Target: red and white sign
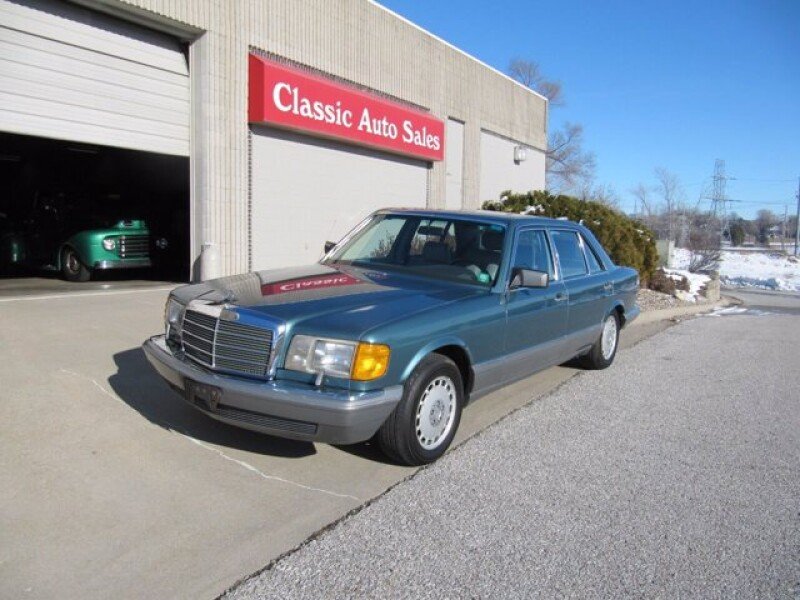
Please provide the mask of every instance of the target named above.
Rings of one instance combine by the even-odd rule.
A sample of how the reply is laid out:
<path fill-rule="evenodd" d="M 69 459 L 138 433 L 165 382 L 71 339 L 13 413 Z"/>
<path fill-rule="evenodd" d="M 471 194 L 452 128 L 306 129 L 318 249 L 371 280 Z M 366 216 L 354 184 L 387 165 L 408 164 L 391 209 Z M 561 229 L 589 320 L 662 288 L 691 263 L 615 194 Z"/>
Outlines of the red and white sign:
<path fill-rule="evenodd" d="M 290 280 L 286 280 L 262 285 L 261 292 L 263 296 L 273 295 L 286 293 L 353 285 L 366 283 L 358 279 L 344 274 L 336 274 L 338 275 L 320 276 Z"/>
<path fill-rule="evenodd" d="M 439 161 L 444 159 L 444 122 L 428 114 L 290 67 L 250 53 L 249 60 L 249 122 L 277 126 L 343 140 L 426 160 Z"/>

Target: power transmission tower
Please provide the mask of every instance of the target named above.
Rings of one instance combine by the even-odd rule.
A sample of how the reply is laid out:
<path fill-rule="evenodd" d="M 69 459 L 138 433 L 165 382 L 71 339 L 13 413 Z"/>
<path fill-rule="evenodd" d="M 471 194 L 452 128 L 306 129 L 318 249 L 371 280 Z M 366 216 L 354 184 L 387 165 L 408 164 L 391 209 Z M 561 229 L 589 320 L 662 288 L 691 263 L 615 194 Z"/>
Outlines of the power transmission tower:
<path fill-rule="evenodd" d="M 729 178 L 725 173 L 725 161 L 721 159 L 716 159 L 715 163 L 713 179 L 713 189 L 711 211 L 713 217 L 720 222 L 720 238 L 722 241 L 727 225 L 727 210 L 726 183 Z"/>

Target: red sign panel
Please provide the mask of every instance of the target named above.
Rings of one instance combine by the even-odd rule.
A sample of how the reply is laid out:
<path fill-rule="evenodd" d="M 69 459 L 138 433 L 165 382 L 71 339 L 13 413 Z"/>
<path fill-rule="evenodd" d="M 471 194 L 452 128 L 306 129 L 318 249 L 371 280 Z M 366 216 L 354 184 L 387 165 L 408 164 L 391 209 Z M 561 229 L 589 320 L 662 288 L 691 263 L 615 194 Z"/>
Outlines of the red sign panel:
<path fill-rule="evenodd" d="M 318 276 L 307 278 L 281 281 L 262 285 L 261 292 L 264 296 L 294 292 L 360 284 L 364 282 L 356 278 L 343 274 L 326 276 Z"/>
<path fill-rule="evenodd" d="M 250 54 L 249 59 L 249 122 L 262 123 L 344 140 L 426 160 L 441 161 L 444 157 L 444 122 L 430 115 L 305 72 Z"/>

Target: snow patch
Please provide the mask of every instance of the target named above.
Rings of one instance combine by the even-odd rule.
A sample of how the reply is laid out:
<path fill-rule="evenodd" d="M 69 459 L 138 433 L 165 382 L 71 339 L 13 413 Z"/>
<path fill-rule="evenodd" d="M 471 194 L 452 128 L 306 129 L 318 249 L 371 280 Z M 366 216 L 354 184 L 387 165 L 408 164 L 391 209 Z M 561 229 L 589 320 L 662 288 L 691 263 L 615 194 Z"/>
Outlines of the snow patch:
<path fill-rule="evenodd" d="M 690 288 L 688 291 L 681 290 L 677 290 L 673 293 L 678 299 L 686 302 L 695 303 L 702 299 L 701 290 L 710 280 L 709 276 L 702 274 L 692 273 L 686 270 L 680 269 L 664 269 L 664 272 L 672 279 L 679 283 L 684 276 L 688 280 Z"/>
<path fill-rule="evenodd" d="M 800 291 L 800 259 L 774 252 L 763 252 L 753 251 L 747 252 L 723 251 L 720 263 L 720 279 L 723 284 L 736 287 L 752 287 L 791 291 Z M 691 256 L 689 250 L 682 248 L 677 248 L 673 250 L 672 259 L 673 270 L 682 272 L 688 267 Z"/>

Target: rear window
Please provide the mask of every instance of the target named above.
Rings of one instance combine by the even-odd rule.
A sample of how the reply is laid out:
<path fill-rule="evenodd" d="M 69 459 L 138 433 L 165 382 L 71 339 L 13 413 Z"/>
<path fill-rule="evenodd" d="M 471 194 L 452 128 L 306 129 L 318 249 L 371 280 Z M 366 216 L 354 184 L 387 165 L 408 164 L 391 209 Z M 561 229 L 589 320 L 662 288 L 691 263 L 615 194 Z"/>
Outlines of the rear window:
<path fill-rule="evenodd" d="M 590 273 L 596 273 L 604 271 L 605 269 L 591 244 L 582 235 L 582 241 L 585 251 L 586 258 L 588 262 Z"/>
<path fill-rule="evenodd" d="M 579 276 L 586 275 L 588 271 L 583 251 L 580 245 L 578 234 L 576 232 L 563 230 L 555 230 L 551 232 L 552 239 L 557 252 L 561 268 L 562 276 L 566 279 Z"/>

